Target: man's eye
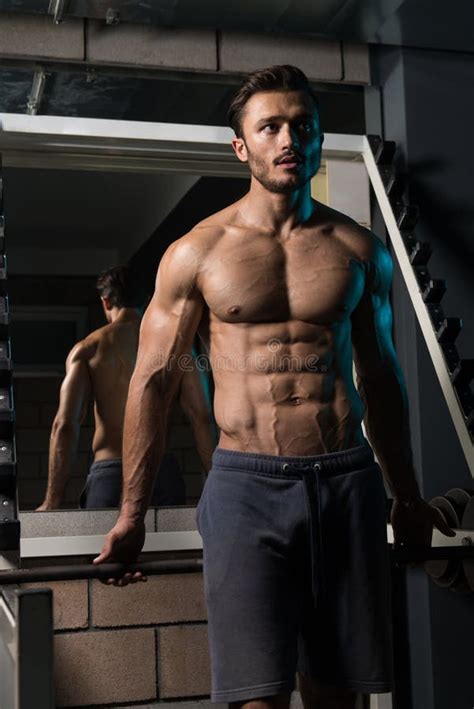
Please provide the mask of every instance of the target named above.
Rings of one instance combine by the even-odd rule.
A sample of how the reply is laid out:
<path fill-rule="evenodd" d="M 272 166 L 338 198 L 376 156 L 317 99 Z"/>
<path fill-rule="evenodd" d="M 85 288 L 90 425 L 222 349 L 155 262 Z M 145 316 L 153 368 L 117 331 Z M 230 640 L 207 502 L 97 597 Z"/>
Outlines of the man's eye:
<path fill-rule="evenodd" d="M 312 129 L 312 124 L 308 122 L 304 122 L 300 124 L 300 128 L 305 132 L 310 132 Z"/>
<path fill-rule="evenodd" d="M 276 128 L 276 124 L 272 124 L 274 123 L 270 124 L 266 124 L 263 128 L 266 132 L 271 132 Z M 270 131 L 267 131 L 267 129 L 270 129 Z"/>

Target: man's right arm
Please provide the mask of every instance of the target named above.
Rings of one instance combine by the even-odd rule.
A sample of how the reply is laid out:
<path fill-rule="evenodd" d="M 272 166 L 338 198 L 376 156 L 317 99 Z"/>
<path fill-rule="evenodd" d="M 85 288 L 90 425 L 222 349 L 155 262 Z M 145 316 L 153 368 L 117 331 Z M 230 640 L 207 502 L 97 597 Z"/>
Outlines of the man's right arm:
<path fill-rule="evenodd" d="M 136 366 L 130 384 L 125 414 L 123 444 L 123 488 L 121 509 L 116 525 L 107 536 L 102 552 L 93 562 L 98 563 L 111 560 L 129 562 L 133 561 L 141 550 L 144 540 L 144 517 L 151 498 L 154 479 L 164 452 L 167 415 L 181 378 L 180 359 L 190 351 L 193 339 L 203 311 L 203 300 L 197 286 L 199 252 L 191 242 L 192 237 L 186 235 L 171 245 L 162 257 L 158 271 L 154 295 L 144 315 L 141 326 Z"/>

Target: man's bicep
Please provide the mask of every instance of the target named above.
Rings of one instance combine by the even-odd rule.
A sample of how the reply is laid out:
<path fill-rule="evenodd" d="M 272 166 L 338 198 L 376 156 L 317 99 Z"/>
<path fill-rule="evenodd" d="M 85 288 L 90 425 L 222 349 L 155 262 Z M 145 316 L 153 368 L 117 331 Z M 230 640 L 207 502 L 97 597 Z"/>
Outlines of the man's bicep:
<path fill-rule="evenodd" d="M 163 257 L 158 270 L 154 295 L 142 319 L 136 370 L 146 376 L 153 376 L 174 370 L 179 363 L 179 358 L 191 351 L 191 345 L 203 313 L 203 299 L 196 285 L 195 264 L 185 259 L 185 249 L 175 249 L 173 243 Z"/>
<path fill-rule="evenodd" d="M 91 391 L 90 377 L 87 362 L 81 357 L 76 349 L 73 349 L 66 362 L 66 374 L 61 386 L 59 404 L 57 415 L 58 419 L 65 423 L 81 423 L 85 415 Z"/>
<path fill-rule="evenodd" d="M 357 373 L 362 377 L 376 376 L 388 367 L 393 367 L 397 359 L 392 338 L 392 324 L 393 320 L 389 294 L 392 280 L 393 266 L 391 256 L 381 241 L 377 238 L 376 248 L 371 262 L 363 295 L 351 316 L 352 330 L 352 338 L 354 361 Z"/>

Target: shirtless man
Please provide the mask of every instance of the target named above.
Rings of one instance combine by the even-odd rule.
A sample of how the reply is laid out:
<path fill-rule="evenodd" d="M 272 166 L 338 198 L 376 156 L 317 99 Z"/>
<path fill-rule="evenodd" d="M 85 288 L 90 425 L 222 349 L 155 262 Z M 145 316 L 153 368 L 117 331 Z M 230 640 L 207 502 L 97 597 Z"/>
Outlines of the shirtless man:
<path fill-rule="evenodd" d="M 323 143 L 317 101 L 302 71 L 290 66 L 278 66 L 252 73 L 236 93 L 228 117 L 236 135 L 231 144 L 238 159 L 249 164 L 251 175 L 250 191 L 241 199 L 201 222 L 170 246 L 160 262 L 154 296 L 146 312 L 125 415 L 124 494 L 120 515 L 95 563 L 111 560 L 133 562 L 141 550 L 145 534 L 144 521 L 155 469 L 164 449 L 164 422 L 179 376 L 178 355 L 187 351 L 204 315 L 209 317 L 210 356 L 215 384 L 215 414 L 221 436 L 197 511 L 197 524 L 203 539 L 203 562 L 212 682 L 211 700 L 254 709 L 288 708 L 296 671 L 305 709 L 354 708 L 357 693 L 391 692 L 390 580 L 386 526 L 386 498 L 382 472 L 394 496 L 391 518 L 396 542 L 430 545 L 433 526 L 452 536 L 440 513 L 423 500 L 416 483 L 410 446 L 406 389 L 392 341 L 389 296 L 392 273 L 392 259 L 380 238 L 348 217 L 312 199 L 309 182 L 319 169 Z M 138 573 L 107 581 L 121 586 L 144 578 Z M 371 447 L 363 434 L 360 422 L 364 416 Z M 352 354 L 358 375 L 356 389 L 352 374 Z"/>
<path fill-rule="evenodd" d="M 59 407 L 53 423 L 50 442 L 48 486 L 44 502 L 37 510 L 42 511 L 57 509 L 60 505 L 76 452 L 80 426 L 84 419 L 90 397 L 94 400 L 95 431 L 92 445 L 94 460 L 80 499 L 80 507 L 88 509 L 118 507 L 122 488 L 122 441 L 124 412 L 130 380 L 136 361 L 143 298 L 129 268 L 118 266 L 101 273 L 96 284 L 108 324 L 92 333 L 73 347 L 66 361 L 66 375 L 61 387 Z M 214 443 L 210 428 L 208 410 L 196 368 L 191 361 L 180 382 L 179 399 L 181 407 L 190 420 L 205 474 L 210 468 Z M 185 486 L 178 460 L 172 453 L 165 453 L 161 461 L 151 500 L 154 506 L 185 504 Z"/>

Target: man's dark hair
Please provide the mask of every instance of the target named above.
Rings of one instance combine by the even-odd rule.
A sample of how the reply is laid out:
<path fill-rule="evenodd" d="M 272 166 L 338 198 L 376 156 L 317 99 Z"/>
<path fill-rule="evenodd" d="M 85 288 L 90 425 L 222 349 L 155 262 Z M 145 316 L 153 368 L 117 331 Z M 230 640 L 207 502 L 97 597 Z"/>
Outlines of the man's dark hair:
<path fill-rule="evenodd" d="M 228 122 L 238 138 L 243 138 L 242 122 L 245 106 L 250 97 L 259 92 L 268 91 L 290 91 L 301 90 L 305 91 L 313 98 L 316 110 L 319 115 L 319 101 L 304 72 L 292 65 L 275 65 L 250 73 L 233 96 L 227 114 Z"/>
<path fill-rule="evenodd" d="M 100 296 L 108 298 L 112 306 L 120 308 L 123 307 L 134 307 L 138 308 L 143 306 L 146 300 L 146 296 L 139 280 L 135 274 L 129 266 L 116 266 L 101 272 L 97 279 L 96 286 Z"/>

